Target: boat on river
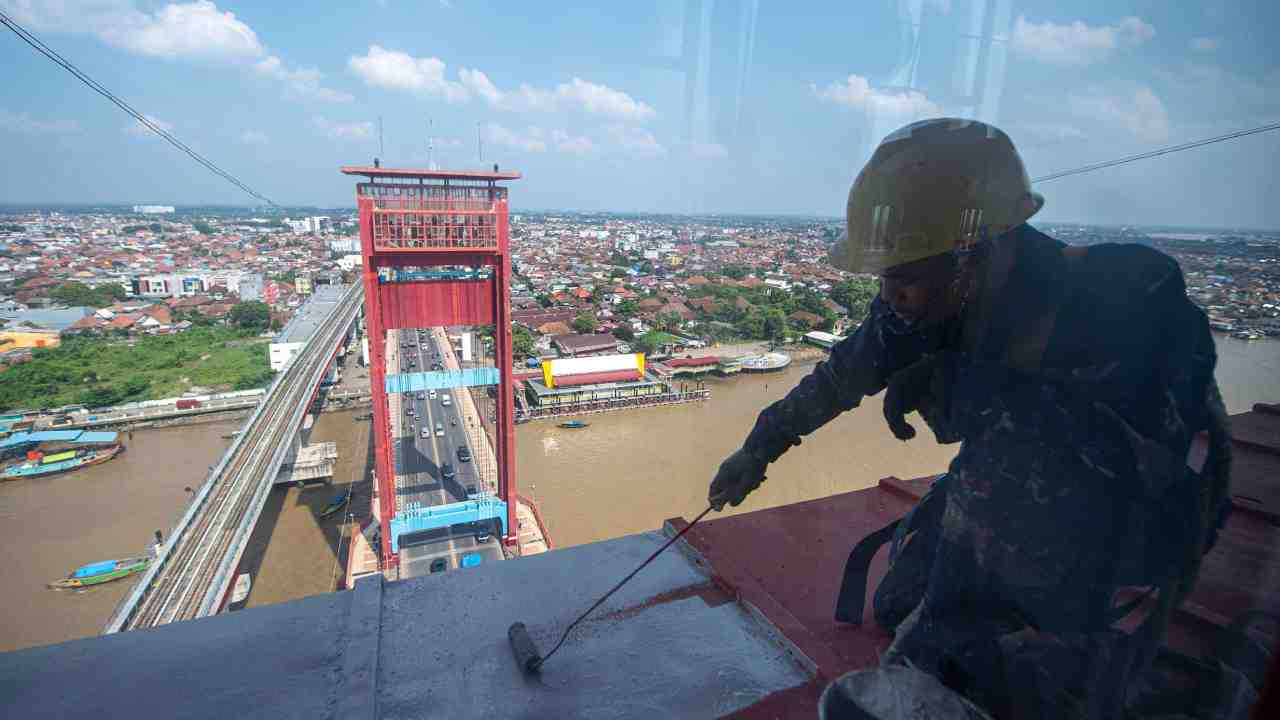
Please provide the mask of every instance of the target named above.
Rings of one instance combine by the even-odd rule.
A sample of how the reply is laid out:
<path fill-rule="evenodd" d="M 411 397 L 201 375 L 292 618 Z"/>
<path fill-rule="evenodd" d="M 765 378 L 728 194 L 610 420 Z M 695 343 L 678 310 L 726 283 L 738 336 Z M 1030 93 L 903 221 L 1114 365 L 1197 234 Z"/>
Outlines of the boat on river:
<path fill-rule="evenodd" d="M 136 557 L 90 563 L 77 569 L 64 578 L 49 583 L 49 587 L 55 589 L 75 589 L 94 586 L 118 580 L 146 570 L 152 559 L 148 557 Z"/>
<path fill-rule="evenodd" d="M 322 519 L 339 512 L 347 503 L 350 497 L 351 492 L 349 489 L 339 493 L 333 497 L 329 503 L 320 513 L 319 517 Z"/>
<path fill-rule="evenodd" d="M 124 446 L 119 443 L 105 447 L 83 448 L 75 448 L 49 454 L 35 452 L 29 453 L 27 459 L 9 464 L 0 469 L 0 480 L 7 481 L 52 475 L 71 471 L 106 462 L 112 459 L 124 451 Z"/>
<path fill-rule="evenodd" d="M 558 427 L 569 429 L 579 429 L 588 427 L 590 424 L 580 420 L 569 420 L 558 423 Z"/>

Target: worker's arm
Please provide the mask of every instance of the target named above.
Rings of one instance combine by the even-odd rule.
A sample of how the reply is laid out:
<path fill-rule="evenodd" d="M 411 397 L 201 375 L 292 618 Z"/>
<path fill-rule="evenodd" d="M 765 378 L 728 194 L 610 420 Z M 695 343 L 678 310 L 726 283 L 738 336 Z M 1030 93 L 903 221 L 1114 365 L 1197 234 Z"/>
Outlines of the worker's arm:
<path fill-rule="evenodd" d="M 773 462 L 791 447 L 800 443 L 800 438 L 816 430 L 840 414 L 858 406 L 863 398 L 877 393 L 885 388 L 888 378 L 895 371 L 910 364 L 937 345 L 943 332 L 919 333 L 896 330 L 889 307 L 877 296 L 870 305 L 867 316 L 854 334 L 835 345 L 829 358 L 821 363 L 781 400 L 774 403 L 761 412 L 743 447 L 763 462 Z"/>

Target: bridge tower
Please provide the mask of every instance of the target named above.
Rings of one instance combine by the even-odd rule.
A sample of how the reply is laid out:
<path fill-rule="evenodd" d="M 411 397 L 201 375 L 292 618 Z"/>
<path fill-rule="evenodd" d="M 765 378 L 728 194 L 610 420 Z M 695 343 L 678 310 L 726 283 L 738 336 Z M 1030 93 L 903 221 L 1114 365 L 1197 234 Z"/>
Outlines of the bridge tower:
<path fill-rule="evenodd" d="M 498 172 L 496 164 L 493 172 L 363 167 L 342 167 L 342 173 L 365 178 L 356 185 L 362 257 L 380 519 L 380 550 L 385 568 L 399 563 L 396 536 L 419 508 L 405 508 L 397 493 L 393 452 L 393 420 L 390 416 L 389 394 L 463 385 L 497 385 L 494 445 L 498 499 L 504 503 L 502 541 L 511 546 L 517 539 L 513 393 L 511 372 L 510 287 L 511 266 L 508 230 L 508 192 L 500 182 L 518 179 L 520 173 Z M 493 370 L 437 371 L 425 367 L 409 372 L 387 372 L 387 333 L 392 330 L 443 326 L 494 325 L 494 366 Z"/>

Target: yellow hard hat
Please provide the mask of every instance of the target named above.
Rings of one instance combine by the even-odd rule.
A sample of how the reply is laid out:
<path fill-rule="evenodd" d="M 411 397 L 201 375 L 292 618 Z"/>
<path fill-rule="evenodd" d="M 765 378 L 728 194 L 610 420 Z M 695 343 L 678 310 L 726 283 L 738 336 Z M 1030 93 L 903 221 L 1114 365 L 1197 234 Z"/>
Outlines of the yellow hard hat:
<path fill-rule="evenodd" d="M 1008 136 L 996 127 L 977 121 L 952 118 L 939 118 L 912 123 L 892 133 L 881 142 L 852 185 L 847 204 L 847 236 L 836 243 L 831 252 L 830 263 L 850 272 L 879 273 L 887 268 L 970 246 L 985 238 L 995 237 L 1023 223 L 1043 207 L 1043 196 L 1031 191 L 1029 178 L 1018 153 Z"/>

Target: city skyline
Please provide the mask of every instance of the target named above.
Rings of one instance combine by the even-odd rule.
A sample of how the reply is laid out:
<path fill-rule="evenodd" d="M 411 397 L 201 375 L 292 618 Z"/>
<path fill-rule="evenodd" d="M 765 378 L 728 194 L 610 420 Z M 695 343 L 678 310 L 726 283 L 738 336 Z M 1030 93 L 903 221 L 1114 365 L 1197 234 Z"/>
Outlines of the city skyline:
<path fill-rule="evenodd" d="M 349 190 L 336 168 L 369 162 L 378 154 L 380 117 L 387 165 L 477 167 L 482 142 L 485 163 L 522 171 L 517 208 L 530 212 L 558 210 L 839 217 L 849 183 L 880 135 L 909 120 L 944 113 L 993 121 L 1010 131 L 1035 176 L 1265 123 L 1280 112 L 1280 68 L 1264 34 L 1278 13 L 1268 2 L 1245 3 L 1228 14 L 1223 2 L 1175 9 L 1148 2 L 998 2 L 987 5 L 955 0 L 875 3 L 869 8 L 783 9 L 767 3 L 651 3 L 603 13 L 590 8 L 499 8 L 479 4 L 378 2 L 332 10 L 303 24 L 277 10 L 233 2 L 137 3 L 120 0 L 50 3 L 2 0 L 0 8 L 157 122 L 262 193 L 285 205 L 346 207 Z M 0 199 L 15 205 L 104 204 L 244 205 L 240 191 L 195 165 L 9 34 L 0 55 L 17 80 L 0 93 L 0 136 L 12 157 L 0 177 Z M 1044 184 L 1042 223 L 1247 228 L 1280 227 L 1280 210 L 1266 200 L 1274 193 L 1280 134 L 1266 134 Z M 963 37 L 977 21 L 978 41 Z"/>

